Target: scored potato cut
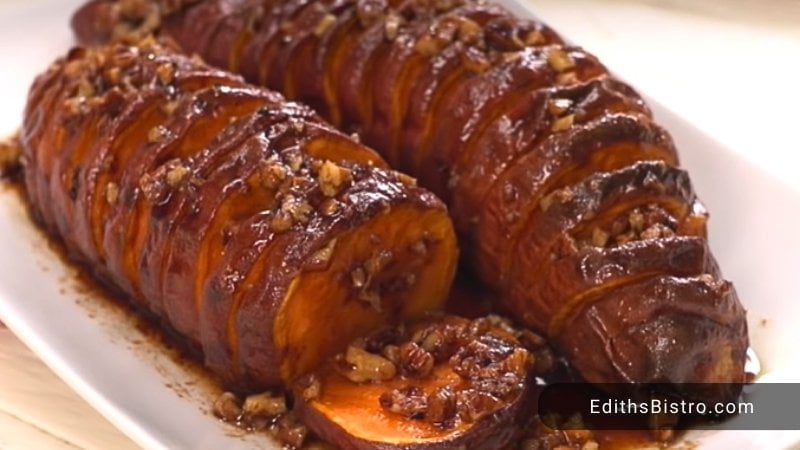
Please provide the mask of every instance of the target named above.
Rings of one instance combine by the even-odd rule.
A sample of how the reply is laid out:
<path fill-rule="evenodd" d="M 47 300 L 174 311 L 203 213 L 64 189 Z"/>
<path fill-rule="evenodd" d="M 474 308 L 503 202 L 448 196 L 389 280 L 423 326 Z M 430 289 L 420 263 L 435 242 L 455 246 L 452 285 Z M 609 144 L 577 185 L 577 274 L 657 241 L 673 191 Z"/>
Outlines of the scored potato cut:
<path fill-rule="evenodd" d="M 524 314 L 522 321 L 535 324 L 540 329 L 559 328 L 564 316 L 600 291 L 608 292 L 619 286 L 657 274 L 670 274 L 691 276 L 706 273 L 716 273 L 716 267 L 704 239 L 692 236 L 676 236 L 668 238 L 640 240 L 609 248 L 597 247 L 580 248 L 545 266 L 540 272 L 541 281 L 532 287 L 528 300 L 537 310 L 542 311 L 541 315 Z"/>
<path fill-rule="evenodd" d="M 527 153 L 508 168 L 487 193 L 481 194 L 478 182 L 463 191 L 462 198 L 472 199 L 474 219 L 466 221 L 474 223 L 475 243 L 473 249 L 476 269 L 483 279 L 497 289 L 503 289 L 511 276 L 510 269 L 516 244 L 531 226 L 531 216 L 541 209 L 541 200 L 553 190 L 583 181 L 587 177 L 599 172 L 618 170 L 642 160 L 663 161 L 668 165 L 676 165 L 678 157 L 671 140 L 662 129 L 644 116 L 623 114 L 606 114 L 586 124 L 577 126 L 570 130 L 552 135 L 533 151 Z M 456 215 L 456 223 L 464 223 L 465 219 Z M 480 209 L 473 208 L 475 204 L 485 205 Z"/>
<path fill-rule="evenodd" d="M 539 273 L 546 264 L 574 251 L 575 242 L 569 236 L 580 235 L 582 228 L 593 229 L 628 213 L 631 209 L 652 204 L 657 205 L 679 221 L 695 212 L 695 197 L 685 172 L 659 161 L 637 163 L 614 172 L 599 172 L 581 183 L 553 191 L 543 198 L 515 248 L 514 261 L 509 279 L 509 294 L 506 305 L 510 309 L 524 314 L 524 311 L 539 311 L 537 307 L 529 304 L 539 279 L 531 274 Z M 548 314 L 537 317 L 527 313 L 523 319 L 532 320 L 528 325 L 535 326 L 543 320 L 548 324 L 552 324 L 553 316 Z M 545 298 L 544 301 L 556 303 L 546 311 L 557 313 L 562 306 L 557 298 Z M 700 209 L 698 213 L 704 218 L 705 211 Z M 543 330 L 548 330 L 551 326 L 547 325 Z M 675 233 L 682 234 L 676 228 Z"/>

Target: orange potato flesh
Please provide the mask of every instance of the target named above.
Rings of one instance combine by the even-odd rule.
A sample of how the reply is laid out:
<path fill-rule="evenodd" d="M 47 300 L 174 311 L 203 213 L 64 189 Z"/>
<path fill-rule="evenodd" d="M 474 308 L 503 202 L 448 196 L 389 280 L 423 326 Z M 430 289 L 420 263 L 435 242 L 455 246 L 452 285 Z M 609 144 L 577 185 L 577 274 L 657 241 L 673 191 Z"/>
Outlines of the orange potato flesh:
<path fill-rule="evenodd" d="M 324 160 L 339 161 L 352 161 L 382 168 L 388 167 L 385 161 L 374 152 L 363 146 L 339 134 L 330 133 L 329 131 L 322 131 L 321 135 L 310 140 L 304 144 L 304 151 L 313 156 Z"/>
<path fill-rule="evenodd" d="M 321 375 L 320 382 L 323 387 L 320 397 L 312 401 L 309 407 L 356 439 L 395 446 L 422 446 L 426 444 L 440 444 L 455 439 L 470 429 L 475 424 L 463 423 L 451 429 L 443 429 L 435 425 L 422 421 L 407 420 L 387 411 L 381 407 L 379 399 L 384 392 L 402 388 L 408 384 L 408 380 L 397 378 L 384 382 L 369 384 L 355 384 L 333 370 L 329 370 Z M 418 384 L 427 395 L 440 386 L 449 386 L 463 387 L 466 383 L 447 366 L 436 367 L 430 379 Z"/>
<path fill-rule="evenodd" d="M 401 205 L 363 225 L 357 231 L 338 237 L 330 264 L 326 270 L 306 272 L 294 280 L 275 320 L 274 337 L 276 348 L 286 356 L 281 371 L 283 380 L 290 381 L 313 368 L 326 358 L 342 350 L 347 343 L 388 323 L 418 318 L 427 312 L 443 309 L 456 266 L 457 256 L 454 233 L 450 221 L 443 212 L 433 211 L 420 214 L 416 208 Z M 375 245 L 363 236 L 378 236 L 379 246 L 394 252 L 396 261 L 374 278 L 381 281 L 412 273 L 416 280 L 409 290 L 394 294 L 382 295 L 380 312 L 356 298 L 351 284 L 350 273 L 356 265 L 368 259 L 375 250 Z M 411 247 L 422 239 L 431 243 L 424 258 L 415 257 Z"/>
<path fill-rule="evenodd" d="M 515 329 L 508 320 L 493 316 L 470 320 L 456 316 L 434 315 L 420 320 L 382 328 L 379 332 L 361 337 L 348 346 L 345 352 L 329 359 L 319 369 L 293 383 L 294 411 L 319 436 L 345 450 L 390 450 L 410 449 L 427 450 L 459 448 L 482 450 L 508 448 L 517 442 L 521 432 L 520 425 L 527 421 L 534 395 L 535 356 L 550 352 L 531 333 Z"/>

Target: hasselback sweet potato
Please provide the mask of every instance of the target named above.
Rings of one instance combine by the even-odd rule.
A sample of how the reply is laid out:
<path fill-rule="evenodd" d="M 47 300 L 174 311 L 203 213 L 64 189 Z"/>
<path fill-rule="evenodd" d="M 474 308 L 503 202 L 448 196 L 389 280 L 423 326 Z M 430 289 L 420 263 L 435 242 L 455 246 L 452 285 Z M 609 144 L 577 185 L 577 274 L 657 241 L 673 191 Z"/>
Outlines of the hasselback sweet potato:
<path fill-rule="evenodd" d="M 548 336 L 590 382 L 741 382 L 748 340 L 745 313 L 729 283 L 724 282 L 704 243 L 706 214 L 695 197 L 668 134 L 653 122 L 649 109 L 633 89 L 613 77 L 594 56 L 563 41 L 553 30 L 538 21 L 520 19 L 498 5 L 473 0 L 205 0 L 184 2 L 92 0 L 76 14 L 72 22 L 80 40 L 87 43 L 154 31 L 175 40 L 180 48 L 314 106 L 340 129 L 357 132 L 396 168 L 408 171 L 449 204 L 466 262 L 499 296 L 502 306 Z M 653 335 L 647 339 L 634 339 L 646 330 Z"/>
<path fill-rule="evenodd" d="M 206 364 L 230 384 L 242 389 L 256 389 L 290 382 L 361 335 L 393 321 L 417 317 L 444 304 L 457 261 L 454 230 L 443 204 L 432 194 L 416 186 L 412 178 L 389 170 L 377 154 L 322 122 L 308 107 L 285 101 L 279 94 L 250 86 L 239 77 L 212 68 L 149 40 L 133 45 L 116 44 L 89 50 L 76 48 L 37 79 L 31 90 L 21 135 L 25 184 L 36 217 L 54 234 L 63 238 L 70 252 L 144 309 L 154 313 L 204 354 Z"/>

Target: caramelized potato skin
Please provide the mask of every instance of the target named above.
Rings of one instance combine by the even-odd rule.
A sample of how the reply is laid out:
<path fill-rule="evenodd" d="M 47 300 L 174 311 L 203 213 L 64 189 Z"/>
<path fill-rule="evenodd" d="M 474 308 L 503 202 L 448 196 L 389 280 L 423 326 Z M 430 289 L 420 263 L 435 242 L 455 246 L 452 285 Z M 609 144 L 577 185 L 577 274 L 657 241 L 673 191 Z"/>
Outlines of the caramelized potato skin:
<path fill-rule="evenodd" d="M 500 306 L 550 338 L 590 382 L 610 383 L 632 381 L 618 371 L 606 370 L 618 363 L 634 364 L 635 382 L 741 381 L 748 342 L 745 313 L 732 289 L 726 298 L 739 307 L 724 309 L 724 320 L 695 321 L 688 309 L 677 312 L 671 320 L 703 327 L 702 340 L 675 332 L 676 347 L 692 350 L 664 352 L 658 365 L 650 365 L 647 358 L 616 361 L 616 354 L 598 352 L 619 336 L 580 341 L 592 303 L 629 285 L 668 276 L 722 278 L 711 255 L 705 255 L 706 265 L 691 257 L 680 267 L 668 261 L 681 251 L 667 240 L 680 235 L 705 239 L 706 213 L 695 198 L 685 173 L 677 171 L 678 155 L 668 134 L 655 123 L 647 106 L 635 91 L 614 77 L 591 53 L 565 43 L 552 29 L 537 21 L 520 19 L 497 5 L 469 0 L 430 2 L 419 0 L 345 0 L 309 1 L 217 0 L 168 2 L 144 1 L 160 13 L 160 23 L 134 32 L 156 32 L 173 39 L 188 52 L 197 52 L 213 65 L 240 72 L 250 79 L 311 103 L 341 130 L 358 132 L 362 139 L 381 153 L 393 167 L 409 171 L 448 204 L 464 253 L 465 264 L 499 295 Z M 103 41 L 130 31 L 132 23 L 142 23 L 136 12 L 122 10 L 116 0 L 93 0 L 77 13 L 72 24 L 83 42 Z M 589 251 L 612 274 L 597 286 L 574 277 L 579 251 Z M 638 171 L 644 177 L 626 186 L 627 194 L 605 197 L 590 183 L 623 178 Z M 637 210 L 664 207 L 669 213 L 641 230 Z M 715 304 L 711 292 L 690 282 L 684 289 L 698 291 L 683 302 Z M 578 235 L 590 233 L 597 228 L 594 249 L 574 249 Z M 617 217 L 635 217 L 623 232 L 606 229 Z M 234 34 L 228 26 L 245 15 L 256 18 Z M 632 240 L 650 242 L 630 252 L 616 247 Z M 677 178 L 684 192 L 660 193 L 658 189 L 675 187 Z M 554 200 L 574 206 L 547 212 Z M 222 30 L 207 38 L 196 30 L 217 28 Z M 663 169 L 644 170 L 641 162 L 660 164 Z M 699 356 L 718 359 L 709 365 L 701 364 Z M 630 258 L 642 258 L 649 263 L 638 264 Z"/>
<path fill-rule="evenodd" d="M 246 84 L 242 78 L 210 67 L 149 39 L 133 45 L 114 44 L 92 49 L 74 49 L 37 79 L 32 88 L 21 134 L 25 183 L 34 214 L 50 233 L 61 238 L 74 256 L 144 309 L 149 310 L 205 356 L 206 364 L 235 389 L 256 390 L 285 384 L 314 367 L 321 357 L 308 348 L 334 352 L 354 338 L 392 321 L 412 318 L 443 306 L 458 260 L 454 232 L 443 203 L 407 176 L 389 170 L 376 153 L 325 124 L 310 108 L 289 102 L 276 93 Z M 310 324 L 336 323 L 336 332 L 291 334 L 298 321 L 285 315 L 284 310 L 303 311 Z M 351 280 L 355 269 L 363 271 L 363 280 Z M 424 255 L 410 250 L 421 244 Z"/>

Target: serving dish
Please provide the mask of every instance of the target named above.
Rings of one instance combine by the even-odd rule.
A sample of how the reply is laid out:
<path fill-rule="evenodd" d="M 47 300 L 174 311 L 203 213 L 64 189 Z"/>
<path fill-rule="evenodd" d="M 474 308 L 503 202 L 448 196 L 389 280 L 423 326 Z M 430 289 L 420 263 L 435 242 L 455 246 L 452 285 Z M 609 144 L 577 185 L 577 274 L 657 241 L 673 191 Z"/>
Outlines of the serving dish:
<path fill-rule="evenodd" d="M 13 192 L 2 192 L 0 279 L 0 316 L 17 334 L 75 389 L 144 447 L 213 448 L 264 444 L 263 439 L 252 435 L 236 440 L 226 435 L 234 431 L 204 413 L 210 397 L 201 380 L 165 355 L 158 343 L 151 342 L 126 316 L 101 300 L 69 287 L 69 280 L 74 278 L 74 270 L 64 266 L 33 227 Z M 789 321 L 798 311 L 791 301 L 795 265 L 791 257 L 798 240 L 790 233 L 797 218 L 798 194 L 758 171 L 669 112 L 653 103 L 656 114 L 677 139 L 685 165 L 695 175 L 697 189 L 715 216 L 711 223 L 712 244 L 728 277 L 736 281 L 741 295 L 750 310 L 751 340 L 765 367 L 764 380 L 793 380 L 798 372 L 788 356 L 797 333 Z M 18 8 L 7 29 L 41 44 L 41 54 L 32 50 L 26 56 L 32 69 L 29 73 L 24 63 L 13 75 L 15 80 L 4 84 L 12 101 L 16 92 L 23 97 L 30 77 L 71 42 L 62 12 L 74 9 L 76 2 L 60 1 L 44 5 Z M 791 433 L 723 432 L 687 436 L 693 442 L 730 448 L 731 442 L 774 448 L 795 442 Z M 19 113 L 3 111 L 11 118 L 2 124 L 13 130 Z M 529 14 L 521 4 L 502 2 L 519 14 Z M 33 33 L 39 26 L 59 33 Z M 34 27 L 26 17 L 37 17 Z"/>

